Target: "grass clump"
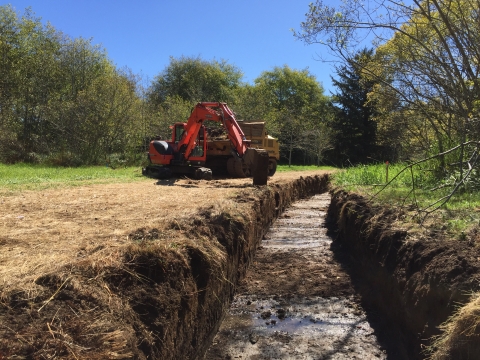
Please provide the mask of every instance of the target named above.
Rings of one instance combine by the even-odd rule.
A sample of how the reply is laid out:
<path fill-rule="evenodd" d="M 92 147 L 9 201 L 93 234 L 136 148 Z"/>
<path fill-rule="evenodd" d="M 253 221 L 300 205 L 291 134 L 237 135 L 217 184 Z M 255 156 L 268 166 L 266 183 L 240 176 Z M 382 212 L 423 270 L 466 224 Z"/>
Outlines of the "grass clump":
<path fill-rule="evenodd" d="M 472 227 L 477 226 L 480 222 L 480 193 L 467 185 L 462 190 L 457 192 L 445 202 L 452 191 L 453 185 L 449 179 L 439 181 L 432 170 L 425 167 L 417 166 L 410 167 L 406 164 L 394 164 L 388 166 L 388 174 L 386 164 L 363 165 L 336 172 L 332 176 L 333 185 L 362 194 L 374 202 L 390 205 L 406 212 L 405 220 L 427 226 L 431 230 L 443 231 L 451 237 L 466 241 L 466 235 Z"/>
<path fill-rule="evenodd" d="M 432 346 L 426 350 L 431 352 L 430 360 L 443 360 L 452 359 L 465 360 L 477 358 L 480 353 L 480 293 L 472 294 L 471 301 L 464 306 L 458 309 L 456 313 L 449 318 L 447 322 L 442 325 L 443 334 L 434 341 Z"/>

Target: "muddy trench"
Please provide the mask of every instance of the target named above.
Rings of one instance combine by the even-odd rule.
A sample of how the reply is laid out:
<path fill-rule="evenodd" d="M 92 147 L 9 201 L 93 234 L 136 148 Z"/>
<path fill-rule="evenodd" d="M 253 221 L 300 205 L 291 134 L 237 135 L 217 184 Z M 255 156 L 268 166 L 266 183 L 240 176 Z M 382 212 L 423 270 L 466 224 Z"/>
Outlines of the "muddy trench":
<path fill-rule="evenodd" d="M 373 207 L 360 196 L 333 189 L 328 196 L 326 184 L 317 187 L 316 195 L 309 199 L 299 201 L 277 214 L 278 218 L 257 246 L 257 251 L 252 251 L 253 260 L 244 262 L 250 268 L 238 276 L 238 284 L 230 307 L 224 307 L 223 320 L 203 359 L 423 359 L 431 355 L 429 348 L 435 336 L 441 335 L 441 325 L 463 304 L 468 303 L 472 291 L 478 291 L 480 282 L 478 259 L 470 244 L 433 238 L 419 242 L 408 240 L 406 231 L 392 227 L 395 209 Z M 471 352 L 461 359 L 477 359 L 480 355 Z M 294 197 L 298 199 L 312 196 L 312 195 Z"/>
<path fill-rule="evenodd" d="M 365 359 L 369 358 L 386 359 L 386 351 L 379 342 L 351 282 L 350 277 L 332 251 L 332 239 L 327 233 L 325 219 L 330 200 L 328 192 L 305 200 L 297 201 L 276 220 L 263 240 L 245 278 L 241 282 L 231 306 L 219 331 L 204 359 Z"/>

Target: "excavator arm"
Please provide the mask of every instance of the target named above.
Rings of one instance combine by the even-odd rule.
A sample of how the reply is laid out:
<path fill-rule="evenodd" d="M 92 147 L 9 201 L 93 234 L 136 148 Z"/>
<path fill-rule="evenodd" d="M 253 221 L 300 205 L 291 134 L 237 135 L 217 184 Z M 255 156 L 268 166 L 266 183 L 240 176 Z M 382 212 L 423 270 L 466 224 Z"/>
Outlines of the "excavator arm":
<path fill-rule="evenodd" d="M 243 157 L 249 145 L 249 141 L 246 139 L 244 134 L 237 122 L 233 113 L 229 107 L 224 103 L 216 102 L 201 102 L 196 105 L 189 118 L 185 126 L 185 130 L 182 138 L 178 144 L 178 150 L 183 154 L 184 159 L 188 159 L 195 145 L 195 140 L 203 122 L 208 120 L 211 121 L 222 122 L 222 123 L 227 131 L 227 135 L 239 157 Z"/>

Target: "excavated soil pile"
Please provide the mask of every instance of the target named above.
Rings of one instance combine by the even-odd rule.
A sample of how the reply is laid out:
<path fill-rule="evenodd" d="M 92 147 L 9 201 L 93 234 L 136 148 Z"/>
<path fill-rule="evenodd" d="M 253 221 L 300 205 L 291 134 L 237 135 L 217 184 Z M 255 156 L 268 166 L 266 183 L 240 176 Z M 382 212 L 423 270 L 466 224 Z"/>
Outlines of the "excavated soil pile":
<path fill-rule="evenodd" d="M 427 357 L 426 346 L 430 345 L 433 337 L 441 333 L 441 326 L 456 310 L 460 305 L 468 302 L 473 291 L 478 291 L 480 287 L 480 255 L 476 241 L 457 241 L 433 238 L 419 241 L 407 236 L 407 232 L 401 229 L 394 228 L 394 221 L 399 212 L 395 210 L 373 206 L 360 196 L 335 189 L 332 193 L 332 200 L 329 209 L 329 219 L 335 220 L 337 233 L 336 242 L 350 253 L 351 276 L 366 305 L 374 308 L 384 317 L 391 330 L 385 336 L 394 336 L 402 340 L 404 352 L 399 358 L 412 359 Z M 444 358 L 467 359 L 478 359 L 480 354 L 470 352 L 477 347 L 468 344 L 467 332 L 478 333 L 478 320 L 468 322 L 473 326 L 465 331 L 465 321 L 463 325 L 464 331 L 458 337 L 463 343 L 456 343 L 456 355 Z M 478 305 L 470 305 L 474 312 L 479 314 Z"/>
<path fill-rule="evenodd" d="M 243 277 L 261 239 L 274 219 L 292 202 L 300 198 L 327 191 L 328 175 L 301 177 L 289 182 L 262 187 L 238 186 L 234 200 L 215 206 L 206 206 L 193 215 L 186 214 L 169 222 L 165 228 L 139 228 L 131 233 L 126 244 L 110 248 L 101 245 L 71 254 L 72 260 L 55 271 L 35 278 L 33 284 L 24 284 L 3 289 L 0 305 L 0 358 L 37 359 L 49 358 L 96 359 L 193 359 L 202 357 L 218 329 L 221 319 L 232 298 L 238 281 Z M 166 205 L 158 202 L 159 211 L 169 211 Z M 6 244 L 14 240 L 4 238 Z"/>

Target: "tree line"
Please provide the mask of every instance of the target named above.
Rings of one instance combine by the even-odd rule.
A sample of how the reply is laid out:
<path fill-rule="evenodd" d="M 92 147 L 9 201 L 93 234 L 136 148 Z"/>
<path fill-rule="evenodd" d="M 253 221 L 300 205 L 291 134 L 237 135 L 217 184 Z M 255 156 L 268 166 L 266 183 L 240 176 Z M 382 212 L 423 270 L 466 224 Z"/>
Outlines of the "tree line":
<path fill-rule="evenodd" d="M 170 124 L 186 121 L 196 101 L 226 101 L 240 119 L 246 121 L 265 121 L 270 134 L 280 139 L 281 147 L 281 162 L 289 164 L 327 164 L 341 167 L 364 163 L 403 160 L 445 151 L 458 142 L 464 145 L 464 157 L 474 154 L 467 143 L 476 132 L 476 114 L 478 106 L 476 70 L 478 62 L 471 45 L 479 34 L 474 28 L 479 22 L 465 19 L 478 13 L 478 9 L 471 7 L 470 12 L 458 6 L 463 15 L 462 21 L 452 22 L 458 31 L 470 25 L 468 36 L 453 38 L 448 35 L 449 28 L 438 24 L 443 19 L 441 13 L 422 11 L 423 2 L 418 2 L 417 7 L 401 5 L 397 18 L 403 21 L 397 27 L 387 24 L 376 49 L 358 48 L 356 31 L 366 22 L 360 18 L 362 3 L 352 0 L 345 0 L 339 11 L 324 7 L 320 1 L 312 5 L 300 32 L 294 35 L 309 43 L 324 42 L 340 59 L 333 78 L 336 93 L 327 95 L 322 86 L 307 69 L 297 70 L 284 65 L 264 72 L 250 84 L 244 83 L 241 69 L 223 60 L 206 61 L 198 57 L 171 58 L 169 64 L 151 81 L 147 82 L 127 68 L 118 69 L 107 56 L 106 51 L 88 39 L 69 37 L 49 24 L 45 25 L 28 9 L 20 15 L 10 5 L 0 6 L 0 163 L 39 162 L 70 166 L 86 164 L 102 164 L 115 159 L 130 163 L 138 163 L 145 159 L 145 151 L 149 141 L 156 136 L 170 137 Z M 436 63 L 453 58 L 456 71 L 450 71 L 447 64 L 436 71 Z M 438 172 L 445 171 L 450 160 L 447 155 L 439 159 Z M 463 157 L 456 169 L 464 171 L 466 165 Z M 449 55 L 448 51 L 458 44 L 464 46 Z M 436 46 L 422 46 L 422 41 L 430 41 Z M 433 18 L 430 24 L 423 16 Z M 371 28 L 381 28 L 372 23 Z"/>
<path fill-rule="evenodd" d="M 169 137 L 169 124 L 186 121 L 195 103 L 201 101 L 214 101 L 227 102 L 236 113 L 238 119 L 266 121 L 270 134 L 280 138 L 282 145 L 282 157 L 285 162 L 321 163 L 325 145 L 322 139 L 328 108 L 328 100 L 321 85 L 308 71 L 291 69 L 287 66 L 277 67 L 260 75 L 252 85 L 243 83 L 241 70 L 225 61 L 207 61 L 197 57 L 171 58 L 169 64 L 148 84 L 128 69 L 118 69 L 107 56 L 106 51 L 88 39 L 69 37 L 49 24 L 45 25 L 28 9 L 21 15 L 9 5 L 0 7 L 0 162 L 8 163 L 23 162 L 38 162 L 69 166 L 88 164 L 102 164 L 113 159 L 134 163 L 143 160 L 149 140 L 156 136 Z"/>

